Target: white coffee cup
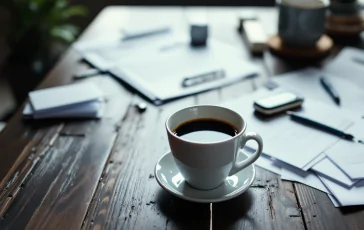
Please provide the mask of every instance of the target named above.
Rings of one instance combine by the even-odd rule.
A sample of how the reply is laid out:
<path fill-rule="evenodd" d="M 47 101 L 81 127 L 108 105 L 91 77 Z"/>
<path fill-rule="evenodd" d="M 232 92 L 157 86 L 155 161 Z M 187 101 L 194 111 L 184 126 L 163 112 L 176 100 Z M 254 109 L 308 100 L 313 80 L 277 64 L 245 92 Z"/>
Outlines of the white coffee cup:
<path fill-rule="evenodd" d="M 256 161 L 262 152 L 263 146 L 263 142 L 259 134 L 251 132 L 245 133 L 247 124 L 243 118 L 237 113 L 229 109 L 221 107 L 208 105 L 199 105 L 186 108 L 176 112 L 167 119 L 166 124 L 166 128 L 171 151 L 174 157 L 175 163 L 188 184 L 198 189 L 205 190 L 213 189 L 222 184 L 227 177 L 233 175 L 242 170 Z M 233 136 L 229 139 L 216 142 L 196 142 L 187 140 L 180 137 L 173 133 L 178 126 L 186 122 L 195 120 L 198 119 L 216 119 L 232 125 L 238 131 L 237 135 Z M 237 162 L 237 157 L 239 150 L 243 148 L 248 140 L 254 140 L 259 144 L 256 152 L 245 160 L 241 162 Z"/>

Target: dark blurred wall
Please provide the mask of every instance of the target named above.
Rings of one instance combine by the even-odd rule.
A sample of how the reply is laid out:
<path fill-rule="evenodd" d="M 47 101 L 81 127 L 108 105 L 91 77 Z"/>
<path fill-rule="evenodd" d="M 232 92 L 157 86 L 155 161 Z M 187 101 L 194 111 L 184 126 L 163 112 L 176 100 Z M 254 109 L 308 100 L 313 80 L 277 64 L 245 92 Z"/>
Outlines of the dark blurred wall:
<path fill-rule="evenodd" d="M 85 28 L 104 7 L 112 5 L 130 5 L 153 6 L 208 6 L 273 6 L 277 0 L 69 0 L 74 4 L 80 4 L 85 6 L 88 8 L 89 12 L 88 16 L 84 18 L 78 18 L 74 20 L 76 24 L 80 26 L 81 28 Z"/>
<path fill-rule="evenodd" d="M 67 45 L 49 47 L 41 43 L 44 49 L 39 57 L 32 57 L 35 55 L 23 55 L 26 54 L 34 54 L 39 53 L 32 50 L 37 46 L 31 45 L 33 41 L 37 41 L 36 36 L 27 36 L 19 42 L 10 50 L 5 39 L 4 32 L 7 28 L 2 28 L 0 23 L 0 80 L 7 81 L 13 95 L 16 105 L 19 106 L 26 98 L 29 91 L 34 89 L 54 65 L 62 52 L 67 49 Z M 80 27 L 81 32 L 85 29 L 101 10 L 107 6 L 114 5 L 125 5 L 158 6 L 164 5 L 167 6 L 251 6 L 273 6 L 276 0 L 187 0 L 100 0 L 69 0 L 71 4 L 78 5 L 83 5 L 87 8 L 89 13 L 86 17 L 76 17 L 71 19 L 71 23 Z M 0 7 L 0 20 L 8 17 Z M 0 93 L 0 100 L 8 100 L 2 98 Z M 0 112 L 2 106 L 0 102 Z"/>

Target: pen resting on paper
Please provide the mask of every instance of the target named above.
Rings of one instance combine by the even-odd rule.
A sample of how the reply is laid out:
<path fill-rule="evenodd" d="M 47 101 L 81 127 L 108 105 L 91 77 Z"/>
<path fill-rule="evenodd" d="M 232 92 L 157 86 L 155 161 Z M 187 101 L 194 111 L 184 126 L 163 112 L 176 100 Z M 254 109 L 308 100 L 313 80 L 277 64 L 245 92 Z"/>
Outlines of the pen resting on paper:
<path fill-rule="evenodd" d="M 301 116 L 294 112 L 288 111 L 287 113 L 293 121 L 300 123 L 304 125 L 309 126 L 316 129 L 326 132 L 339 137 L 346 140 L 353 141 L 355 142 L 356 141 L 360 143 L 364 143 L 362 140 L 356 140 L 354 136 L 352 134 L 346 133 L 342 131 L 326 125 L 315 121 L 305 117 Z"/>
<path fill-rule="evenodd" d="M 321 86 L 322 85 L 325 90 L 335 102 L 338 105 L 340 105 L 340 98 L 338 94 L 331 83 L 332 82 L 329 82 L 326 78 L 322 77 L 320 79 Z"/>

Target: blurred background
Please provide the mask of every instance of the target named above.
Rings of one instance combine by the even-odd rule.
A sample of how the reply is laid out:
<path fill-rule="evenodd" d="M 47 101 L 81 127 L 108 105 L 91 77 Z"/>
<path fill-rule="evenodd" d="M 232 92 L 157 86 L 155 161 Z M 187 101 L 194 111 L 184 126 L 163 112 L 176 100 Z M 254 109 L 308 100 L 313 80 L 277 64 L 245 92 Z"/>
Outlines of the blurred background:
<path fill-rule="evenodd" d="M 6 122 L 9 118 L 23 102 L 26 98 L 29 91 L 35 88 L 46 75 L 56 62 L 60 56 L 71 44 L 104 7 L 110 5 L 143 5 L 152 7 L 162 5 L 171 6 L 175 5 L 190 6 L 273 6 L 276 0 L 157 0 L 56 0 L 0 0 L 0 121 Z"/>

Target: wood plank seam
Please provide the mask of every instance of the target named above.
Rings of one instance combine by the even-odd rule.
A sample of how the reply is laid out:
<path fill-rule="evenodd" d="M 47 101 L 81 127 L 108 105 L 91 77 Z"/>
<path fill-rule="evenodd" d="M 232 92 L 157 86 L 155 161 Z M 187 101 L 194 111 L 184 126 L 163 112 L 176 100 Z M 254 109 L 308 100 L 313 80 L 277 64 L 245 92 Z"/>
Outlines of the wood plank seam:
<path fill-rule="evenodd" d="M 271 219 L 276 219 L 276 215 L 275 210 L 273 203 L 272 192 L 270 187 L 273 186 L 269 184 L 262 185 L 264 184 L 252 184 L 249 189 L 252 188 L 261 189 L 266 190 L 267 194 L 267 199 L 268 197 L 267 204 L 269 208 L 270 214 Z M 270 181 L 267 181 L 268 184 Z"/>
<path fill-rule="evenodd" d="M 296 182 L 293 183 L 294 194 L 296 198 L 297 203 L 299 210 L 300 213 L 302 218 L 303 223 L 305 230 L 307 230 L 307 228 L 308 230 L 307 225 L 304 214 L 302 210 L 302 206 L 301 206 L 299 198 L 297 193 Z"/>
<path fill-rule="evenodd" d="M 214 204 L 210 203 L 210 228 L 208 229 L 212 230 L 213 228 L 213 218 L 212 220 L 213 216 L 213 205 Z M 166 228 L 167 230 L 167 226 L 168 222 L 166 224 Z M 168 219 L 166 220 L 168 221 Z"/>
<path fill-rule="evenodd" d="M 5 183 L 7 188 L 10 184 L 14 182 L 16 178 L 17 171 L 15 170 L 19 168 L 19 167 L 24 161 L 30 159 L 33 155 L 34 157 L 34 153 L 38 153 L 38 156 L 42 155 L 37 149 L 37 139 L 40 139 L 40 135 L 37 133 L 34 137 L 24 148 L 14 164 L 7 174 L 3 179 L 0 184 L 0 189 L 2 188 Z M 62 128 L 64 124 L 62 124 L 58 126 L 58 127 L 48 143 L 45 143 L 45 147 L 47 147 L 52 146 L 55 140 L 58 136 L 59 132 Z M 42 145 L 41 141 L 38 145 Z M 9 179 L 9 178 L 13 178 L 14 179 Z"/>
<path fill-rule="evenodd" d="M 33 145 L 35 144 L 34 141 L 35 140 L 32 140 L 26 145 L 13 165 L 10 169 L 9 172 L 3 179 L 0 183 L 0 189 L 4 187 L 4 189 L 15 180 L 16 176 L 16 170 L 26 159 L 28 155 L 32 150 Z M 4 186 L 5 184 L 5 188 Z M 12 178 L 14 179 L 11 179 Z"/>
<path fill-rule="evenodd" d="M 5 229 L 19 228 L 24 229 L 26 224 L 27 229 L 52 229 L 61 223 L 54 223 L 55 219 L 51 217 L 53 212 L 69 219 L 74 216 L 77 221 L 62 222 L 62 218 L 60 220 L 65 229 L 71 229 L 80 228 L 88 206 L 95 191 L 103 169 L 112 147 L 116 134 L 113 128 L 114 122 L 111 123 L 107 121 L 89 122 L 84 122 L 83 127 L 92 134 L 97 127 L 100 131 L 102 136 L 106 136 L 108 141 L 97 142 L 99 136 L 95 135 L 87 135 L 92 139 L 88 139 L 77 137 L 60 137 L 56 139 L 55 146 L 50 149 L 51 154 L 47 153 L 39 166 L 35 171 L 31 181 L 24 189 L 25 191 L 20 194 L 19 198 L 15 200 L 13 208 L 8 211 L 12 218 L 6 218 L 2 223 Z M 80 202 L 78 212 L 74 215 L 68 213 L 71 213 L 63 208 L 69 208 L 62 205 L 69 199 L 73 204 Z M 89 178 L 91 173 L 95 171 L 93 167 L 97 161 L 100 165 L 99 169 L 92 180 Z M 33 193 L 39 185 L 44 187 L 39 193 Z M 17 210 L 25 210 L 30 214 L 24 216 Z M 86 167 L 81 168 L 83 162 L 90 162 Z M 74 191 L 80 191 L 81 197 L 78 197 Z M 79 129 L 82 127 L 71 124 L 72 127 Z M 89 186 L 88 181 L 92 181 L 94 186 Z M 22 223 L 15 220 L 23 217 Z M 92 162 L 95 157 L 100 160 Z M 28 204 L 33 203 L 34 209 Z M 63 209 L 63 213 L 57 213 Z M 56 208 L 61 206 L 61 210 Z M 82 186 L 85 184 L 89 187 Z M 41 222 L 37 221 L 41 218 Z M 70 210 L 75 210 L 71 207 Z"/>
<path fill-rule="evenodd" d="M 272 219 L 276 219 L 276 212 L 273 204 L 272 191 L 270 190 L 270 186 L 267 186 L 268 200 L 268 206 L 270 209 L 270 214 Z"/>
<path fill-rule="evenodd" d="M 145 113 L 141 114 L 137 112 L 133 107 L 129 109 L 128 114 L 121 127 L 118 137 L 118 141 L 111 154 L 112 158 L 112 165 L 107 173 L 104 173 L 103 182 L 99 187 L 101 194 L 101 199 L 98 192 L 90 208 L 88 216 L 84 222 L 83 229 L 95 228 L 96 229 L 102 228 L 135 229 L 150 229 L 158 226 L 158 229 L 174 229 L 176 225 L 176 221 L 180 223 L 180 219 L 175 220 L 176 216 L 180 217 L 177 212 L 171 210 L 176 198 L 171 199 L 165 194 L 151 175 L 154 168 L 155 162 L 161 154 L 168 150 L 165 132 L 163 125 L 166 119 L 172 112 L 181 107 L 192 104 L 192 97 L 182 100 L 180 106 L 170 105 L 166 105 L 166 107 L 149 107 Z M 178 200 L 178 206 L 184 210 L 189 206 L 195 206 L 196 205 Z M 210 217 L 210 213 L 204 217 L 205 230 L 209 228 Z M 144 221 L 136 221 L 138 220 L 152 217 L 151 223 L 145 225 Z M 189 225 L 198 223 L 192 221 L 188 223 L 182 223 Z M 163 141 L 163 144 L 154 144 L 152 143 Z M 148 128 L 147 124 L 154 124 Z M 171 211 L 166 212 L 166 208 Z M 148 152 L 144 151 L 148 148 Z"/>
<path fill-rule="evenodd" d="M 91 213 L 92 214 L 91 219 L 90 221 L 87 221 L 88 216 L 89 217 L 91 210 L 92 212 L 91 208 L 96 201 L 97 199 L 95 198 L 100 198 L 102 192 L 102 188 L 106 185 L 104 184 L 105 174 L 106 176 L 109 170 L 110 172 L 112 165 L 113 167 L 114 161 L 110 159 L 112 158 L 112 154 L 111 154 L 115 149 L 115 145 L 118 139 L 122 122 L 125 121 L 128 115 L 128 111 L 132 108 L 133 100 L 131 100 L 125 114 L 123 116 L 118 123 L 115 124 L 115 128 L 116 136 L 112 145 L 112 147 L 109 153 L 109 155 L 103 170 L 97 186 L 95 190 L 90 203 L 88 206 L 87 210 L 83 219 L 82 224 L 80 229 L 84 229 L 91 228 L 94 222 L 93 218 L 95 214 L 96 213 Z M 90 226 L 84 224 L 89 223 L 90 223 Z"/>

